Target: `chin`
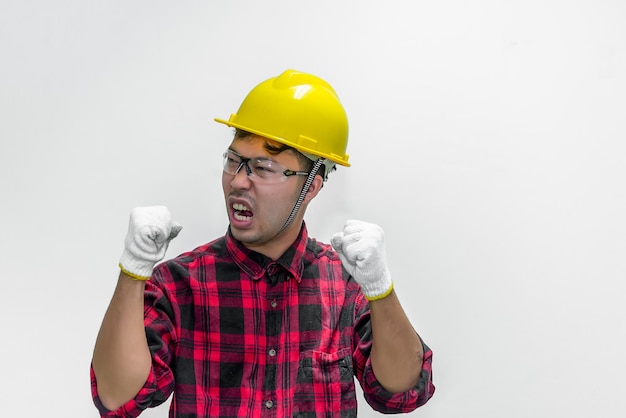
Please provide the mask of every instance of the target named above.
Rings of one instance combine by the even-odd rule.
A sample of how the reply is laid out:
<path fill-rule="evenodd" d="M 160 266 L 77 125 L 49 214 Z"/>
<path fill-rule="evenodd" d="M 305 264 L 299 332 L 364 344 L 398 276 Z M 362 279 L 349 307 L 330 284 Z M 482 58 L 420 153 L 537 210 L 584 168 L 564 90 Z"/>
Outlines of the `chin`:
<path fill-rule="evenodd" d="M 239 229 L 235 227 L 233 227 L 231 223 L 231 232 L 234 237 L 239 241 L 246 243 L 253 244 L 260 241 L 261 236 L 260 238 L 259 234 L 253 231 L 244 229 Z"/>

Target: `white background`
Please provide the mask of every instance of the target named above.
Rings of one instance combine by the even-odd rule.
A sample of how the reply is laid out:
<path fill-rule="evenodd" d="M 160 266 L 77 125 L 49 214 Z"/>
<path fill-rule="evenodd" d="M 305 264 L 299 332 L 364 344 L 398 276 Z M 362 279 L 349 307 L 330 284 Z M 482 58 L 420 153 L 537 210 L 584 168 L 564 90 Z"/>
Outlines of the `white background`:
<path fill-rule="evenodd" d="M 220 184 L 220 154 L 230 141 L 231 129 L 212 121 L 214 117 L 228 118 L 252 86 L 289 68 L 315 73 L 330 82 L 341 97 L 350 119 L 350 168 L 340 168 L 308 210 L 306 219 L 312 234 L 325 242 L 350 217 L 379 223 L 386 231 L 388 259 L 398 292 L 414 325 L 434 351 L 435 398 L 409 416 L 432 418 L 620 417 L 624 414 L 626 254 L 626 4 L 622 0 L 418 1 L 317 0 L 313 1 L 82 1 L 0 0 L 0 184 L 1 256 L 0 417 L 97 417 L 90 398 L 88 370 L 95 337 L 115 284 L 129 210 L 136 205 L 166 204 L 185 228 L 167 253 L 171 257 L 225 233 L 226 219 Z M 162 406 L 142 416 L 166 417 L 168 408 Z M 361 402 L 360 416 L 377 416 Z"/>

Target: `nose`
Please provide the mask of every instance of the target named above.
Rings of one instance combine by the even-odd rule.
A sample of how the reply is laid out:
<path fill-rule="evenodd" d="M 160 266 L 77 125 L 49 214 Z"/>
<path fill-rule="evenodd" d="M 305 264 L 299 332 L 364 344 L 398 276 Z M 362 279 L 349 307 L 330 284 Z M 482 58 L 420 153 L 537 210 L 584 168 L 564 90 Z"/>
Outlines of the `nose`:
<path fill-rule="evenodd" d="M 231 173 L 232 179 L 230 183 L 233 188 L 238 189 L 245 189 L 249 188 L 251 182 L 249 176 L 249 172 L 250 170 L 246 163 L 242 163 L 233 176 Z"/>

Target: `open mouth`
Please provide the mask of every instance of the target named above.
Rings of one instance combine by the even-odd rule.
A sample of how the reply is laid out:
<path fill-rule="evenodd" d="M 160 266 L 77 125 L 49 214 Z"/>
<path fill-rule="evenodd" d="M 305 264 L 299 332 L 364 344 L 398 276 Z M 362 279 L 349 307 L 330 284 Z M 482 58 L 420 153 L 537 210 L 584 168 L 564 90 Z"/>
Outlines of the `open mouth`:
<path fill-rule="evenodd" d="M 233 217 L 238 221 L 249 221 L 253 215 L 249 208 L 244 205 L 240 203 L 235 203 L 232 205 L 233 213 Z"/>

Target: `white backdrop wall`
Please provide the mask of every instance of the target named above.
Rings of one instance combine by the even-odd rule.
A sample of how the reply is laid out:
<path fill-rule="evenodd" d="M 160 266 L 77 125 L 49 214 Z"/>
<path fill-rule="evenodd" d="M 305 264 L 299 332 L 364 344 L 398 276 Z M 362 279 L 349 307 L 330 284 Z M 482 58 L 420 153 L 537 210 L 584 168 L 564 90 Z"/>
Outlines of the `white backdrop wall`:
<path fill-rule="evenodd" d="M 130 208 L 140 205 L 165 204 L 185 228 L 169 249 L 170 257 L 223 234 L 227 224 L 220 186 L 220 156 L 232 133 L 211 118 L 229 116 L 255 84 L 290 68 L 318 74 L 334 85 L 349 114 L 351 169 L 340 168 L 308 210 L 307 221 L 312 234 L 325 241 L 350 217 L 379 223 L 385 229 L 390 267 L 401 299 L 416 328 L 434 350 L 434 379 L 438 390 L 431 402 L 409 416 L 432 418 L 618 417 L 624 414 L 626 255 L 626 3 L 620 0 L 341 1 L 82 1 L 0 0 L 0 108 L 1 264 L 0 417 L 97 417 L 90 398 L 88 369 L 96 334 L 113 290 Z M 144 413 L 148 417 L 167 417 L 166 406 Z M 365 403 L 361 403 L 360 416 L 377 416 Z"/>

